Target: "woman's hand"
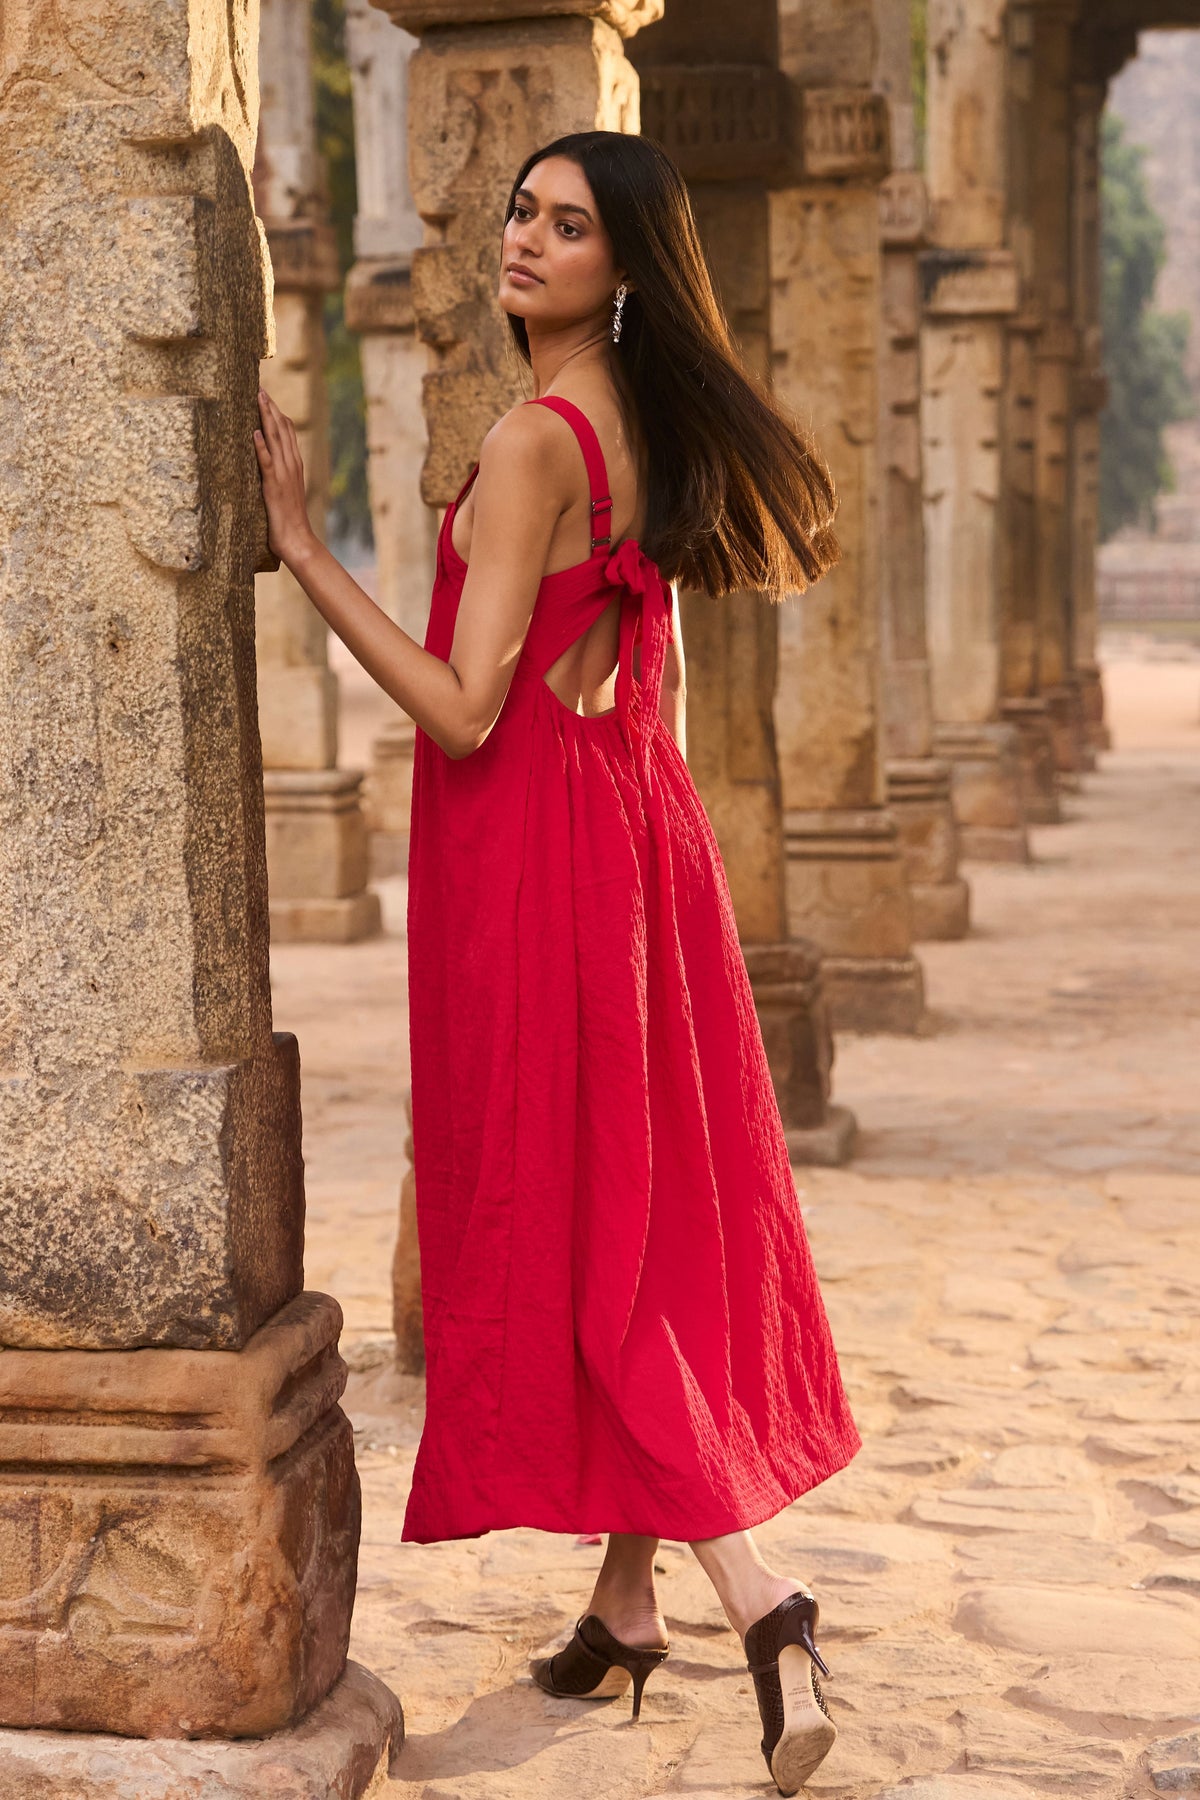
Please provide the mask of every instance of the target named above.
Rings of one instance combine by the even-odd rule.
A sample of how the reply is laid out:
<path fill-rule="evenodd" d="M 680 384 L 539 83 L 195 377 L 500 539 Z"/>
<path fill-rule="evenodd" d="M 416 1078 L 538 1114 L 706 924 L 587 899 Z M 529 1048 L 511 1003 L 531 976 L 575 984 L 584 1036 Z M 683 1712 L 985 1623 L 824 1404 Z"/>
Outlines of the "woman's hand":
<path fill-rule="evenodd" d="M 268 515 L 268 541 L 271 552 L 285 564 L 293 563 L 316 539 L 308 518 L 303 464 L 294 425 L 261 388 L 258 399 L 262 428 L 253 434 L 260 471 L 263 495 Z"/>

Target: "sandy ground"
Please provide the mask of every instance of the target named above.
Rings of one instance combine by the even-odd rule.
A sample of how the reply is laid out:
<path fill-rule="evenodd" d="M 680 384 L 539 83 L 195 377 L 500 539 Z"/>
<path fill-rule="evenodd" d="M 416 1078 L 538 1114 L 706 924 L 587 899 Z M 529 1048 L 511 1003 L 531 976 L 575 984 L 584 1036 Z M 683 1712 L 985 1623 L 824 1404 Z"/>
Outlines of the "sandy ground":
<path fill-rule="evenodd" d="M 838 1742 L 806 1791 L 851 1800 L 1019 1800 L 1060 1793 L 1111 1797 L 1200 1790 L 1200 1031 L 1200 658 L 1125 638 L 1105 649 L 1114 749 L 1068 804 L 1065 824 L 1037 831 L 1032 868 L 970 867 L 975 927 L 964 944 L 923 946 L 930 1010 L 919 1037 L 840 1039 L 835 1088 L 861 1121 L 860 1152 L 847 1170 L 795 1172 L 865 1449 L 850 1467 L 759 1532 L 766 1554 L 818 1592 Z M 402 1512 L 420 1423 L 421 1383 L 388 1367 L 388 1279 L 402 1151 L 407 1048 L 402 879 L 384 884 L 389 936 L 356 948 L 281 947 L 273 956 L 277 1024 L 301 1037 L 309 1203 L 308 1282 L 343 1302 L 365 1519 L 352 1654 L 384 1678 L 404 1702 L 409 1737 L 387 1794 L 418 1800 L 631 1800 L 674 1793 L 709 1800 L 775 1793 L 758 1750 L 758 1716 L 738 1645 L 686 1548 L 663 1544 L 662 1592 L 674 1649 L 632 1727 L 627 1702 L 553 1701 L 527 1682 L 527 1655 L 565 1638 L 587 1595 L 600 1551 L 567 1538 L 520 1530 L 431 1547 L 400 1544 Z M 369 690 L 348 681 L 344 762 L 362 755 L 382 710 Z"/>

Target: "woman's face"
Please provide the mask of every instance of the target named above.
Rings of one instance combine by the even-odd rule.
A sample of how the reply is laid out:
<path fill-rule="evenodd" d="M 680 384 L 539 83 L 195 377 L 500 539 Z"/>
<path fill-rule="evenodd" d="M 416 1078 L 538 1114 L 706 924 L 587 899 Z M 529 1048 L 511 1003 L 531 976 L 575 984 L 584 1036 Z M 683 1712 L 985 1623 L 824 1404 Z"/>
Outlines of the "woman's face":
<path fill-rule="evenodd" d="M 513 213 L 504 230 L 498 299 L 504 310 L 539 328 L 594 319 L 607 321 L 616 289 L 625 272 L 614 265 L 612 244 L 587 179 L 578 164 L 563 156 L 553 156 L 534 164 L 517 193 Z"/>

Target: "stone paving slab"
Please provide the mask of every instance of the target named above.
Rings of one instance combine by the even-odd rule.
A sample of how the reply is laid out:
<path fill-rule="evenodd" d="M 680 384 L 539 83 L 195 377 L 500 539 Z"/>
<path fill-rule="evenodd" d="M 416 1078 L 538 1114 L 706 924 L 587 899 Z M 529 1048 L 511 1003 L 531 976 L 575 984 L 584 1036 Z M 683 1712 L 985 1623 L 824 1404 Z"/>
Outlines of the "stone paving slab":
<path fill-rule="evenodd" d="M 975 935 L 965 943 L 922 947 L 934 1018 L 916 1040 L 841 1039 L 837 1091 L 861 1118 L 862 1152 L 846 1170 L 797 1170 L 797 1183 L 866 1447 L 850 1467 L 760 1530 L 765 1553 L 818 1589 L 838 1742 L 806 1790 L 833 1800 L 1021 1800 L 1078 1794 L 1111 1800 L 1190 1790 L 1200 1728 L 1200 1098 L 1195 1076 L 1200 1008 L 1200 834 L 1181 830 L 1200 782 L 1200 729 L 1194 753 L 1116 753 L 1070 804 L 1067 824 L 1037 832 L 1033 868 L 973 868 Z M 658 1559 L 674 1654 L 647 1686 L 640 1726 L 630 1726 L 627 1702 L 552 1701 L 526 1679 L 527 1657 L 565 1638 L 587 1595 L 600 1551 L 570 1538 L 517 1530 L 431 1547 L 401 1544 L 400 1522 L 420 1426 L 421 1383 L 387 1365 L 387 1280 L 403 1132 L 403 944 L 395 937 L 341 951 L 285 945 L 275 957 L 278 1025 L 300 1030 L 310 1199 L 308 1281 L 344 1301 L 365 1528 L 352 1653 L 403 1699 L 409 1738 L 386 1793 L 398 1800 L 633 1800 L 678 1794 L 708 1800 L 770 1795 L 752 1690 L 736 1642 L 686 1547 L 664 1543 Z"/>

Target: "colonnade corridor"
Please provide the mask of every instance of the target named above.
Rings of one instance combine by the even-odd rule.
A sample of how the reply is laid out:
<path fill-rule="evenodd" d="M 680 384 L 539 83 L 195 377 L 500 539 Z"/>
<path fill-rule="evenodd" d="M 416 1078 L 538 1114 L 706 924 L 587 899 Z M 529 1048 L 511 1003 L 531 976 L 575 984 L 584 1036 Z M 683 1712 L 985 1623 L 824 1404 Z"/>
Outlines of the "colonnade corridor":
<path fill-rule="evenodd" d="M 1105 676 L 1115 747 L 1064 806 L 1064 823 L 1034 830 L 1032 865 L 970 865 L 975 926 L 965 942 L 926 945 L 929 1025 L 918 1037 L 839 1036 L 838 1087 L 858 1115 L 862 1139 L 849 1169 L 795 1171 L 865 1448 L 849 1469 L 761 1529 L 766 1554 L 818 1592 L 838 1743 L 806 1791 L 863 1800 L 1023 1800 L 1059 1793 L 1125 1797 L 1184 1787 L 1200 1760 L 1195 1721 L 1200 1630 L 1200 1374 L 1196 1360 L 1200 1114 L 1194 1052 L 1200 1007 L 1200 660 L 1156 661 L 1109 656 Z M 365 1514 L 351 1652 L 404 1697 L 408 1737 L 391 1794 L 445 1800 L 562 1800 L 567 1795 L 729 1800 L 765 1792 L 754 1696 L 735 1640 L 688 1551 L 665 1543 L 658 1562 L 674 1652 L 631 1729 L 627 1703 L 556 1702 L 522 1679 L 527 1656 L 555 1640 L 583 1609 L 599 1549 L 524 1530 L 436 1546 L 401 1545 L 402 1510 L 419 1431 L 422 1381 L 391 1366 L 389 1268 L 404 1128 L 403 885 L 384 883 L 385 936 L 366 946 L 281 945 L 273 955 L 276 1019 L 303 1043 L 308 1284 L 341 1300 Z"/>

